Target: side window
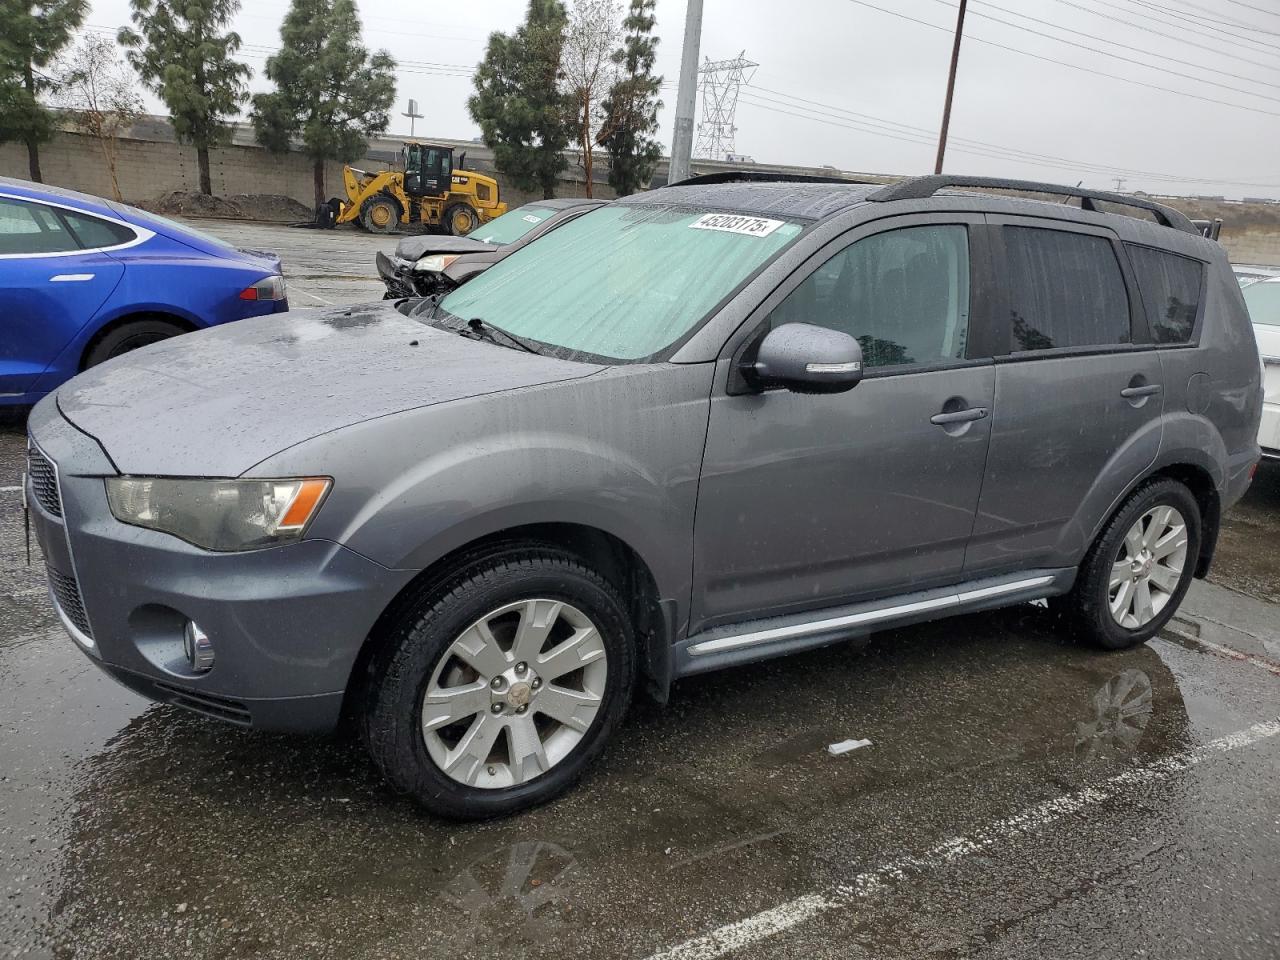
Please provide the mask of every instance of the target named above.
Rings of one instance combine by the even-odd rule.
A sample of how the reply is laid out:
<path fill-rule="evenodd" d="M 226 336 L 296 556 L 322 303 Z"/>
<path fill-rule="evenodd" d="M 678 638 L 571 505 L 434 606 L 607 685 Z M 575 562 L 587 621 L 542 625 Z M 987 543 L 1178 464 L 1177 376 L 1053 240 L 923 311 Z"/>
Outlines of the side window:
<path fill-rule="evenodd" d="M 5 198 L 0 198 L 0 254 L 30 254 L 70 252 L 80 249 L 80 243 L 65 229 L 57 216 L 51 209 L 40 204 Z"/>
<path fill-rule="evenodd" d="M 1205 265 L 1198 260 L 1150 248 L 1126 244 L 1127 249 L 1136 275 L 1152 337 L 1156 343 L 1169 344 L 1186 343 L 1190 341 L 1199 309 L 1201 284 Z"/>
<path fill-rule="evenodd" d="M 1110 241 L 1102 237 L 1041 228 L 1004 226 L 1003 233 L 1009 268 L 1005 283 L 1010 300 L 1011 352 L 1059 348 L 1126 344 L 1132 341 L 1129 301 L 1119 263 Z"/>
<path fill-rule="evenodd" d="M 905 227 L 861 239 L 833 257 L 806 278 L 769 316 L 772 327 L 792 322 L 805 322 L 845 332 L 859 340 L 867 367 L 937 363 L 964 358 L 970 309 L 968 231 L 963 225 Z"/>
<path fill-rule="evenodd" d="M 126 227 L 88 215 L 63 210 L 63 218 L 82 247 L 89 249 L 115 246 L 132 241 L 137 235 Z"/>

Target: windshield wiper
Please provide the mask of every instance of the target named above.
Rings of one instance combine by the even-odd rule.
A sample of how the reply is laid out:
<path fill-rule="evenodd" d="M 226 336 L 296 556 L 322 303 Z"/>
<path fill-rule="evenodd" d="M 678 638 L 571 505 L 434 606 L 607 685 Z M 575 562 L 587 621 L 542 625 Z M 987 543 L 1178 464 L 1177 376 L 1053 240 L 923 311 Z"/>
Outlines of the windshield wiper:
<path fill-rule="evenodd" d="M 474 317 L 467 321 L 468 327 L 478 335 L 484 336 L 492 342 L 498 342 L 493 334 L 497 334 L 514 346 L 527 352 L 537 355 L 541 354 L 541 350 L 530 341 L 493 324 L 478 317 Z"/>

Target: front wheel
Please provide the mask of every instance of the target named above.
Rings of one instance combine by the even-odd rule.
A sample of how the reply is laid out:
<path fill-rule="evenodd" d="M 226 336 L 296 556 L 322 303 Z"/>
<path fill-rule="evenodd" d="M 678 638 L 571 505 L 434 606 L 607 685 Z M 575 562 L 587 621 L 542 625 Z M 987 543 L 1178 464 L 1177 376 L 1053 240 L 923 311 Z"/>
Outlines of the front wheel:
<path fill-rule="evenodd" d="M 1146 641 L 1161 629 L 1174 614 L 1190 586 L 1200 548 L 1201 520 L 1199 505 L 1186 486 L 1176 480 L 1164 479 L 1145 484 L 1131 495 L 1100 534 L 1081 567 L 1067 606 L 1094 643 L 1108 649 L 1123 649 Z"/>
<path fill-rule="evenodd" d="M 361 207 L 360 214 L 361 225 L 369 232 L 378 233 L 393 233 L 397 228 L 400 221 L 400 208 L 398 203 L 391 197 L 384 195 L 378 195 L 365 200 Z"/>
<path fill-rule="evenodd" d="M 465 236 L 478 227 L 479 223 L 479 217 L 475 210 L 467 204 L 459 203 L 449 207 L 446 211 L 442 222 L 448 233 L 454 236 Z"/>
<path fill-rule="evenodd" d="M 634 639 L 621 597 L 611 583 L 576 558 L 552 548 L 529 547 L 490 556 L 458 572 L 451 581 L 410 601 L 373 666 L 364 711 L 364 736 L 371 754 L 387 779 L 434 813 L 457 819 L 479 819 L 506 814 L 547 801 L 567 789 L 600 752 L 624 714 L 630 700 L 635 670 Z"/>

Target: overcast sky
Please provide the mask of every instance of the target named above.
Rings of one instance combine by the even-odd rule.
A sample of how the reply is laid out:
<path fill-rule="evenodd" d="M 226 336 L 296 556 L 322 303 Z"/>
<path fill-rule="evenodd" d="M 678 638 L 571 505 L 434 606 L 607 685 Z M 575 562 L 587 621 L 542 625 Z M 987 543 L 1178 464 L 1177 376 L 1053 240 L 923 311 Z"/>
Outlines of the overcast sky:
<path fill-rule="evenodd" d="M 1113 187 L 1120 176 L 1125 190 L 1280 198 L 1280 0 L 970 0 L 957 84 L 946 170 Z M 701 52 L 713 59 L 729 59 L 742 51 L 759 65 L 742 91 L 737 112 L 737 151 L 762 161 L 833 166 L 848 170 L 902 174 L 932 172 L 957 0 L 705 0 Z M 426 118 L 417 122 L 417 134 L 468 139 L 480 133 L 464 107 L 472 86 L 468 72 L 482 56 L 488 32 L 513 29 L 523 17 L 526 0 L 360 0 L 367 45 L 386 49 L 401 63 L 394 133 L 408 133 L 408 120 L 398 115 L 413 96 Z M 662 141 L 669 151 L 686 0 L 657 0 L 658 68 L 665 77 Z M 259 91 L 263 61 L 279 41 L 278 28 L 288 0 L 253 0 L 235 19 Z M 95 29 L 127 22 L 129 0 L 94 0 L 88 22 Z"/>

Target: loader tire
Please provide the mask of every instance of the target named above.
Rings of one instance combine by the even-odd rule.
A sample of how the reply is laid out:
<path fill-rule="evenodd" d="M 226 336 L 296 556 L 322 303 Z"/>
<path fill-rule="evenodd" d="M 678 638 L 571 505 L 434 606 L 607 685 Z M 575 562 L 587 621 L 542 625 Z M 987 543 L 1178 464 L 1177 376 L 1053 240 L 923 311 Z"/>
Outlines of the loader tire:
<path fill-rule="evenodd" d="M 401 212 L 398 202 L 389 196 L 379 195 L 368 199 L 361 205 L 360 218 L 361 225 L 369 232 L 386 234 L 395 232 L 399 225 Z"/>
<path fill-rule="evenodd" d="M 468 234 L 479 226 L 479 218 L 477 212 L 467 203 L 455 203 L 446 209 L 442 223 L 447 233 L 456 236 L 464 236 Z"/>

